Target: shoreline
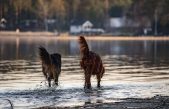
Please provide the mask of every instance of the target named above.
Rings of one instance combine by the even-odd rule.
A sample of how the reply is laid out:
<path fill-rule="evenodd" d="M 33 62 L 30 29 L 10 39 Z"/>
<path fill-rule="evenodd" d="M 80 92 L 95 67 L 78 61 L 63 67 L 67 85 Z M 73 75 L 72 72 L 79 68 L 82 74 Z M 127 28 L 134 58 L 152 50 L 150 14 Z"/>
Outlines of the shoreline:
<path fill-rule="evenodd" d="M 0 38 L 23 38 L 38 39 L 40 38 L 45 39 L 49 39 L 49 38 L 53 40 L 77 40 L 78 38 L 78 36 L 69 35 L 68 33 L 63 33 L 58 36 L 51 32 L 17 32 L 19 33 L 15 32 L 8 32 L 0 31 Z M 99 35 L 97 36 L 86 36 L 86 39 L 89 40 L 101 40 L 105 41 L 108 40 L 117 41 L 115 40 L 120 41 L 135 41 L 133 40 L 138 41 L 169 41 L 169 36 L 109 36 L 103 35 Z"/>
<path fill-rule="evenodd" d="M 104 103 L 98 102 L 99 103 L 94 103 L 86 102 L 84 105 L 80 106 L 64 107 L 47 106 L 36 108 L 31 108 L 34 109 L 86 109 L 84 108 L 91 109 L 168 109 L 169 107 L 169 97 L 167 96 L 162 96 L 158 95 L 156 96 L 155 96 L 151 98 L 129 98 L 121 99 L 121 101 L 117 102 Z"/>

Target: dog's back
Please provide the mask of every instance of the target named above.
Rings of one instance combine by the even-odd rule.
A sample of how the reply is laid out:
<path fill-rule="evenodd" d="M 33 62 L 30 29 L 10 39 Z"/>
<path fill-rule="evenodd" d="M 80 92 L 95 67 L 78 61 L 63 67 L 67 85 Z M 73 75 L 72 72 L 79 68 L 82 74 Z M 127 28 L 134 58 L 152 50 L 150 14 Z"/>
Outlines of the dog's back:
<path fill-rule="evenodd" d="M 54 79 L 56 85 L 58 85 L 58 80 L 61 70 L 61 55 L 57 53 L 53 54 L 49 54 L 45 48 L 43 47 L 39 47 L 39 55 L 42 62 L 42 71 L 44 75 L 48 81 L 49 85 L 50 88 L 51 84 L 51 79 Z"/>
<path fill-rule="evenodd" d="M 102 78 L 104 72 L 104 68 L 102 62 L 102 61 L 99 55 L 91 51 L 89 53 L 89 58 L 91 59 L 88 59 L 92 61 L 91 64 L 92 64 L 91 73 L 93 75 L 101 75 Z"/>
<path fill-rule="evenodd" d="M 61 55 L 57 53 L 52 54 L 50 55 L 51 57 L 52 64 L 56 65 L 54 66 L 57 67 L 59 71 L 60 69 L 61 71 Z M 59 72 L 60 74 L 60 71 Z"/>
<path fill-rule="evenodd" d="M 91 51 L 89 51 L 89 55 L 85 57 L 82 58 L 81 65 L 82 68 L 85 69 L 88 67 L 90 68 L 87 68 L 91 70 L 87 72 L 90 73 L 92 75 L 100 75 L 102 77 L 104 73 L 104 67 L 101 59 L 99 55 Z"/>

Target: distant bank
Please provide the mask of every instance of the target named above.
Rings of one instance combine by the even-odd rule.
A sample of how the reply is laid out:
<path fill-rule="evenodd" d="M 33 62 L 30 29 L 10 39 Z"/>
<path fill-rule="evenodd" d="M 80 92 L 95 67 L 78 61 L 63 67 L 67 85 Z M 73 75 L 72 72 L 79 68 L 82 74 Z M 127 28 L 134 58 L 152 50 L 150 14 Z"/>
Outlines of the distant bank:
<path fill-rule="evenodd" d="M 55 34 L 51 32 L 27 32 L 13 31 L 0 31 L 0 37 L 3 36 L 54 36 Z"/>
<path fill-rule="evenodd" d="M 79 37 L 77 36 L 71 36 L 67 33 L 63 33 L 59 35 L 54 34 L 56 33 L 50 32 L 23 32 L 7 31 L 9 32 L 5 31 L 0 31 L 0 35 L 1 39 L 3 37 L 14 37 L 29 38 L 36 38 L 34 39 L 38 38 L 47 39 L 45 38 L 50 39 L 54 40 L 52 39 L 65 40 L 75 40 Z M 157 40 L 161 41 L 160 40 L 164 41 L 165 40 L 169 40 L 169 36 L 112 36 L 100 35 L 98 36 L 86 36 L 86 39 L 89 40 L 125 40 L 123 41 L 132 40 Z"/>

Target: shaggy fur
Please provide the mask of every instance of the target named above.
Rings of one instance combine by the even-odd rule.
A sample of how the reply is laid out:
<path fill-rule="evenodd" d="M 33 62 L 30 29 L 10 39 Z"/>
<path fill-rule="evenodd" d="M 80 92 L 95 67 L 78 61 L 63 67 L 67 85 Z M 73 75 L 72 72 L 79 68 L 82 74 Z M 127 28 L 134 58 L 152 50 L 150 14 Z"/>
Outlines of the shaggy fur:
<path fill-rule="evenodd" d="M 54 79 L 55 84 L 58 85 L 58 80 L 61 70 L 61 55 L 57 53 L 53 54 L 49 54 L 45 48 L 43 47 L 39 47 L 39 55 L 42 62 L 42 71 L 44 75 L 48 82 L 49 87 L 51 87 L 51 80 Z"/>
<path fill-rule="evenodd" d="M 91 51 L 90 52 L 86 41 L 84 37 L 82 36 L 80 36 L 79 39 L 80 48 L 81 58 L 80 64 L 81 68 L 85 69 L 84 70 L 85 80 L 85 88 L 91 88 L 91 83 L 90 81 L 91 75 L 96 75 L 97 79 L 97 87 L 100 87 L 100 83 L 101 79 L 102 78 L 105 71 L 104 67 L 102 63 L 102 61 L 99 55 Z"/>

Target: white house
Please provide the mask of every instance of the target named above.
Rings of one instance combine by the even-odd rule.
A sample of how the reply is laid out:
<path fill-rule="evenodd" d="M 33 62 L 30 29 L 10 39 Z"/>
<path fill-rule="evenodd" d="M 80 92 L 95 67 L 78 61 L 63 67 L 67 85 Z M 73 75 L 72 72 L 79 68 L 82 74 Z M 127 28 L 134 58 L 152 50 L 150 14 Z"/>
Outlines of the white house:
<path fill-rule="evenodd" d="M 100 28 L 93 28 L 93 24 L 89 21 L 88 20 L 84 22 L 73 22 L 70 27 L 70 34 L 76 35 L 81 34 L 90 35 L 95 34 L 99 34 L 104 33 L 104 30 Z"/>
<path fill-rule="evenodd" d="M 81 25 L 71 25 L 70 28 L 70 34 L 81 34 L 79 33 L 83 30 L 82 29 Z"/>
<path fill-rule="evenodd" d="M 6 29 L 4 28 L 6 28 L 6 24 L 7 22 L 5 18 L 2 18 L 0 21 L 0 28 Z"/>
<path fill-rule="evenodd" d="M 114 17 L 110 18 L 109 22 L 110 26 L 110 29 L 113 35 L 120 35 L 124 33 L 126 34 L 126 32 L 134 34 L 132 33 L 134 33 L 140 30 L 140 27 L 142 27 L 147 30 L 147 29 L 145 28 L 150 28 L 151 26 L 151 25 L 150 21 L 149 21 L 145 19 L 144 22 L 145 23 L 138 21 L 136 21 L 132 19 L 127 18 L 124 16 L 122 17 Z M 147 31 L 143 33 L 146 33 L 147 35 L 147 32 Z"/>
<path fill-rule="evenodd" d="M 86 29 L 89 29 L 93 27 L 93 24 L 89 21 L 82 22 L 78 21 L 76 21 L 72 23 L 70 27 L 70 34 L 79 34 Z"/>
<path fill-rule="evenodd" d="M 128 19 L 125 17 L 114 17 L 110 18 L 110 26 L 111 28 L 115 28 L 128 27 L 139 27 L 139 22 L 134 21 L 130 19 Z"/>

